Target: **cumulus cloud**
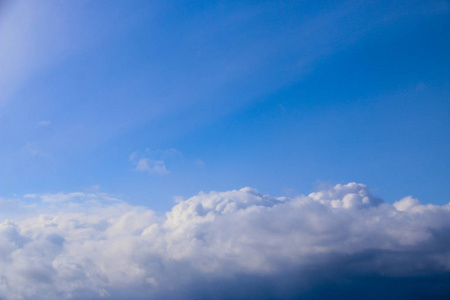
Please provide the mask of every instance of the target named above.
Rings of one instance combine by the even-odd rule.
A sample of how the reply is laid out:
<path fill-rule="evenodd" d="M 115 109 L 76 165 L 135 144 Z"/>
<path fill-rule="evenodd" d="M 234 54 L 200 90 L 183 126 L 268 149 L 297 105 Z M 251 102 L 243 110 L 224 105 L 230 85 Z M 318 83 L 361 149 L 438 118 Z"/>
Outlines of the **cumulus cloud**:
<path fill-rule="evenodd" d="M 165 160 L 169 159 L 173 159 L 181 156 L 181 153 L 175 149 L 171 148 L 164 150 L 154 150 L 146 149 L 143 154 L 137 152 L 133 152 L 130 156 L 130 160 L 134 166 L 134 170 L 141 172 L 146 172 L 151 174 L 162 175 L 166 175 L 170 173 L 166 166 Z"/>
<path fill-rule="evenodd" d="M 0 226 L 0 253 L 2 276 L 0 280 L 0 295 L 6 299 L 154 299 L 304 298 L 327 299 L 341 295 L 347 298 L 380 298 L 380 290 L 386 293 L 383 298 L 404 298 L 445 297 L 450 295 L 450 205 L 424 205 L 414 198 L 407 197 L 391 205 L 371 195 L 367 187 L 361 184 L 349 183 L 295 198 L 277 197 L 262 194 L 251 188 L 222 192 L 201 193 L 177 204 L 162 217 L 148 208 L 133 206 L 121 201 L 109 201 L 100 194 L 29 195 L 24 201 L 34 201 L 37 206 L 44 206 L 47 213 L 37 212 L 22 220 L 3 220 Z"/>
<path fill-rule="evenodd" d="M 151 173 L 159 175 L 162 175 L 169 174 L 169 172 L 166 168 L 165 163 L 163 160 L 153 160 L 146 158 L 140 158 L 136 163 L 135 170 L 138 171 Z"/>

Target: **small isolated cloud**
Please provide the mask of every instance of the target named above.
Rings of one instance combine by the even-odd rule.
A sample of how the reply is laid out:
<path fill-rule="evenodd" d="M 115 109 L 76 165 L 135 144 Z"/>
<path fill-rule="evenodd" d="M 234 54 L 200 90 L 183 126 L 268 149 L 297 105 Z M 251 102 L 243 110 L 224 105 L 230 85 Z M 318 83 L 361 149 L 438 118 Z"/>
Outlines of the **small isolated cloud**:
<path fill-rule="evenodd" d="M 36 143 L 27 143 L 25 146 L 25 150 L 30 154 L 33 156 L 46 156 L 46 154 L 40 149 Z"/>
<path fill-rule="evenodd" d="M 153 160 L 146 158 L 142 158 L 138 160 L 135 167 L 135 170 L 143 172 L 146 172 L 159 175 L 164 175 L 169 174 L 169 172 L 166 168 L 165 163 L 163 160 Z"/>
<path fill-rule="evenodd" d="M 24 151 L 30 156 L 36 159 L 43 159 L 52 165 L 54 165 L 54 161 L 53 156 L 51 152 L 47 151 L 46 147 L 39 143 L 33 142 L 28 142 L 24 147 Z"/>
<path fill-rule="evenodd" d="M 174 148 L 169 148 L 171 149 L 163 149 L 165 150 L 158 149 L 156 150 L 146 149 L 146 153 L 152 157 L 163 158 L 167 159 L 168 158 L 172 158 L 181 157 L 182 155 L 182 153 Z"/>
<path fill-rule="evenodd" d="M 77 198 L 81 197 L 85 197 L 85 194 L 80 192 L 75 192 L 77 193 L 65 193 L 51 194 L 47 194 L 41 195 L 39 196 L 43 203 L 44 202 L 62 202 L 71 200 L 72 201 Z"/>
<path fill-rule="evenodd" d="M 199 167 L 204 167 L 206 165 L 204 161 L 200 159 L 196 159 L 194 162 L 195 165 Z"/>
<path fill-rule="evenodd" d="M 48 126 L 52 123 L 50 121 L 46 120 L 41 120 L 43 121 L 39 121 L 37 124 L 40 126 Z"/>
<path fill-rule="evenodd" d="M 165 175 L 170 174 L 170 171 L 167 169 L 165 161 L 176 158 L 182 156 L 180 152 L 175 149 L 171 148 L 172 149 L 160 150 L 154 150 L 146 149 L 143 155 L 138 152 L 133 152 L 130 156 L 130 160 L 134 167 L 134 170 L 141 172 L 146 172 L 150 174 Z"/>
<path fill-rule="evenodd" d="M 4 220 L 0 225 L 0 263 L 2 274 L 0 281 L 0 293 L 3 299 L 263 299 L 380 299 L 448 299 L 450 292 L 450 205 L 423 205 L 416 199 L 406 197 L 391 205 L 373 197 L 365 185 L 351 183 L 292 198 L 264 195 L 251 188 L 221 192 L 200 193 L 186 200 L 181 200 L 163 217 L 158 217 L 151 209 L 129 205 L 121 201 L 108 201 L 100 194 L 75 193 L 50 195 L 28 195 L 26 201 L 36 204 L 28 217 L 20 220 Z M 19 200 L 7 203 L 6 209 L 10 209 Z"/>

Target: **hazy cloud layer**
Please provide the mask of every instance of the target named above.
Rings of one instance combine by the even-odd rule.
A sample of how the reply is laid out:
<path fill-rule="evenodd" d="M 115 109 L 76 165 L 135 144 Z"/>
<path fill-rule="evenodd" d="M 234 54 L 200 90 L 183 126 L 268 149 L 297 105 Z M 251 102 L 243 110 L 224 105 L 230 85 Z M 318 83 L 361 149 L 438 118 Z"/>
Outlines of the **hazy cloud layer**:
<path fill-rule="evenodd" d="M 409 196 L 391 205 L 372 196 L 365 185 L 350 183 L 296 198 L 280 198 L 263 195 L 251 188 L 224 192 L 201 193 L 177 204 L 162 218 L 146 207 L 131 206 L 109 195 L 79 193 L 48 195 L 27 195 L 22 199 L 1 199 L 1 210 L 18 212 L 29 217 L 15 220 L 3 220 L 0 226 L 0 252 L 1 266 L 0 293 L 2 299 L 135 299 L 146 298 L 166 299 L 281 298 L 327 298 L 339 296 L 348 298 L 400 298 L 443 297 L 450 296 L 450 204 L 442 206 L 424 205 Z"/>

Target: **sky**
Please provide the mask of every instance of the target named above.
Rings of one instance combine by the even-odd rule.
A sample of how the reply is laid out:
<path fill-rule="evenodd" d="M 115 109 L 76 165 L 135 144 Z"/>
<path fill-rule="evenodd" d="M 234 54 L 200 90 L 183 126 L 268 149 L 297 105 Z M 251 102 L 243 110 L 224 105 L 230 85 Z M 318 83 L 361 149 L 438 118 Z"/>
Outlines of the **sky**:
<path fill-rule="evenodd" d="M 403 1 L 20 1 L 0 1 L 0 210 L 2 257 L 0 299 L 98 299 L 132 298 L 181 299 L 277 298 L 324 299 L 338 295 L 351 299 L 378 297 L 382 284 L 393 298 L 448 297 L 450 277 L 450 167 L 450 2 L 441 0 Z M 401 295 L 397 287 L 418 287 Z"/>

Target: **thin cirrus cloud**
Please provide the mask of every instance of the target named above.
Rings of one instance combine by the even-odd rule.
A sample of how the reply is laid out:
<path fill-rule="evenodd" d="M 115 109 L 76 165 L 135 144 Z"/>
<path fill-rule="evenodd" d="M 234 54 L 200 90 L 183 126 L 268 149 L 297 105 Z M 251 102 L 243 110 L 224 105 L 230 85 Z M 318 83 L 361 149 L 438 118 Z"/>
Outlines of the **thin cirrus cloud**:
<path fill-rule="evenodd" d="M 374 299 L 383 294 L 388 299 L 403 298 L 416 299 L 445 297 L 450 291 L 448 285 L 450 266 L 449 256 L 450 216 L 450 205 L 425 205 L 409 196 L 390 205 L 373 196 L 364 184 L 351 183 L 292 198 L 264 195 L 251 188 L 221 192 L 200 193 L 175 205 L 164 217 L 147 208 L 130 205 L 106 194 L 80 193 L 49 195 L 32 195 L 10 202 L 2 198 L 2 207 L 8 209 L 13 207 L 29 217 L 17 221 L 2 220 L 0 238 L 2 276 L 0 290 L 4 299 L 145 299 L 149 298 L 164 299 L 308 298 L 327 299 L 341 295 L 357 298 Z M 384 291 L 373 293 L 381 284 Z"/>

